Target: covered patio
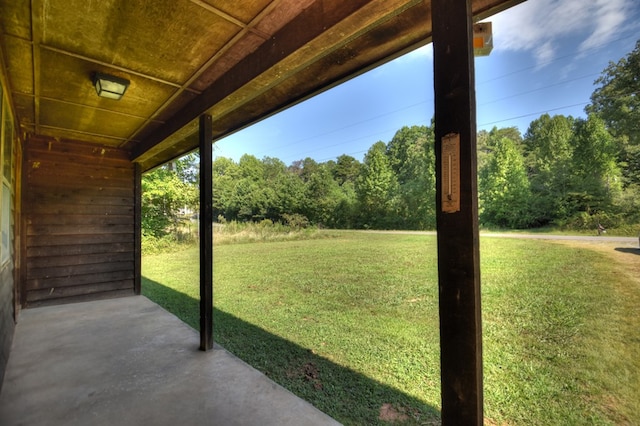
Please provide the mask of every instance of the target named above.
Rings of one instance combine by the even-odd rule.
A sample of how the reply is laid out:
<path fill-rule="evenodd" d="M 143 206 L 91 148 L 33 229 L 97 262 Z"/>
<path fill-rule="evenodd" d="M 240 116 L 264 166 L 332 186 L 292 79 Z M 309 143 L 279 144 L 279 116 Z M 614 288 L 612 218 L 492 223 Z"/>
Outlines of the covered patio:
<path fill-rule="evenodd" d="M 143 296 L 46 307 L 24 311 L 16 328 L 12 354 L 8 364 L 0 400 L 0 418 L 3 425 L 184 425 L 207 424 L 233 425 L 335 425 L 339 423 L 270 380 L 262 374 L 217 345 L 207 353 L 198 350 L 198 333 L 179 319 Z"/>
<path fill-rule="evenodd" d="M 428 43 L 434 44 L 436 170 L 441 354 L 443 424 L 483 424 L 479 243 L 477 217 L 474 51 L 474 24 L 523 0 L 255 0 L 236 2 L 213 0 L 129 1 L 87 2 L 83 0 L 0 0 L 0 77 L 2 193 L 0 264 L 0 424 L 79 424 L 200 423 L 202 419 L 229 424 L 295 424 L 332 421 L 273 384 L 213 344 L 212 195 L 211 146 L 217 140 Z M 200 220 L 201 350 L 211 353 L 197 353 L 194 332 L 141 296 L 141 174 L 198 148 L 200 155 Z"/>

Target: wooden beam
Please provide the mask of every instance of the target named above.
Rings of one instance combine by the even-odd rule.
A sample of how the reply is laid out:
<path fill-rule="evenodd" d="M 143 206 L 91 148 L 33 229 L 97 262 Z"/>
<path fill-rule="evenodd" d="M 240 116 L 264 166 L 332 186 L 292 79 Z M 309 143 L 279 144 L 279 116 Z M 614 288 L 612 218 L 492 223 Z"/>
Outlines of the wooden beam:
<path fill-rule="evenodd" d="M 200 350 L 206 351 L 213 349 L 213 245 L 212 171 L 212 115 L 202 114 L 199 120 L 200 168 Z"/>
<path fill-rule="evenodd" d="M 472 40 L 472 17 L 470 0 L 432 0 L 432 21 L 434 61 L 435 116 L 437 207 L 437 223 L 441 364 L 442 425 L 481 425 L 483 421 L 482 342 L 478 222 L 477 217 L 477 181 L 475 88 Z"/>

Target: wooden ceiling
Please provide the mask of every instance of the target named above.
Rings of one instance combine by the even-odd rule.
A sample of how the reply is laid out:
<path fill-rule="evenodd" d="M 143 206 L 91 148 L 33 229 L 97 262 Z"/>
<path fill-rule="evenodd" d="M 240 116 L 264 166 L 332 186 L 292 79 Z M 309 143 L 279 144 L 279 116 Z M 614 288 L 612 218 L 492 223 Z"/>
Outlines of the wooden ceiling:
<path fill-rule="evenodd" d="M 0 21 L 3 74 L 22 132 L 64 139 L 80 140 L 103 146 L 124 148 L 144 171 L 197 147 L 197 117 L 204 112 L 212 113 L 216 140 L 430 41 L 431 29 L 430 0 L 153 0 L 0 0 Z M 90 79 L 96 71 L 128 79 L 131 83 L 121 101 L 98 97 Z M 472 0 L 473 15 L 478 21 L 523 0 Z"/>

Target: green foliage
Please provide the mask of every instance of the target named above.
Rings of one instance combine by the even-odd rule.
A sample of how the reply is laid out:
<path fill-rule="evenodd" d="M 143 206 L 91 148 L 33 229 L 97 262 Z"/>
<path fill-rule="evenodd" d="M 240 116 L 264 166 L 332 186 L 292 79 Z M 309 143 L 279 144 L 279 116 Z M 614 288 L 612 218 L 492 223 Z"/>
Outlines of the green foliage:
<path fill-rule="evenodd" d="M 482 204 L 480 216 L 482 223 L 509 228 L 525 228 L 529 226 L 531 221 L 529 205 L 531 194 L 523 157 L 515 142 L 505 136 L 493 145 L 493 151 L 480 171 L 479 187 L 481 196 Z"/>
<path fill-rule="evenodd" d="M 572 157 L 573 171 L 573 181 L 571 185 L 575 192 L 582 192 L 585 202 L 575 207 L 578 211 L 599 211 L 607 209 L 613 198 L 619 194 L 622 188 L 621 172 L 616 161 L 617 149 L 613 136 L 606 130 L 603 120 L 594 115 L 590 115 L 586 120 L 581 119 L 575 120 L 572 142 L 574 152 Z"/>
<path fill-rule="evenodd" d="M 433 126 L 402 127 L 388 144 L 378 142 L 368 151 L 362 164 L 348 154 L 321 164 L 309 157 L 286 166 L 280 159 L 266 157 L 261 160 L 246 154 L 238 162 L 219 156 L 213 163 L 213 213 L 219 223 L 239 221 L 259 223 L 266 220 L 299 228 L 314 226 L 334 228 L 415 229 L 435 229 L 435 159 Z M 523 140 L 516 128 L 494 129 L 478 133 L 479 191 L 480 218 L 483 225 L 507 228 L 524 228 L 551 224 L 570 229 L 588 229 L 598 220 L 607 226 L 621 229 L 639 222 L 638 185 L 622 186 L 621 168 L 626 165 L 618 161 L 619 146 L 599 117 L 592 114 L 586 119 L 544 115 L 533 121 Z M 175 242 L 182 240 L 180 210 L 186 207 L 197 213 L 198 157 L 193 154 L 158 169 L 143 178 L 143 234 L 161 241 L 170 234 Z M 150 239 L 149 247 L 163 244 Z"/>
<path fill-rule="evenodd" d="M 337 162 L 333 168 L 333 174 L 334 178 L 340 186 L 344 185 L 349 182 L 353 184 L 356 180 L 360 173 L 361 164 L 353 157 L 348 155 L 342 155 L 337 158 Z"/>
<path fill-rule="evenodd" d="M 304 217 L 300 216 L 292 215 L 293 224 L 285 224 L 265 219 L 259 222 L 244 222 L 232 221 L 214 226 L 214 246 L 239 243 L 266 242 L 291 241 L 322 238 L 332 238 L 332 233 L 320 233 L 317 227 L 311 226 L 306 222 Z"/>
<path fill-rule="evenodd" d="M 598 87 L 594 91 L 591 97 L 592 104 L 587 108 L 591 112 L 596 113 L 604 119 L 609 129 L 615 129 L 614 136 L 627 135 L 632 144 L 640 145 L 640 136 L 637 131 L 637 127 L 640 120 L 640 100 L 637 95 L 640 91 L 640 50 L 640 39 L 636 44 L 635 49 L 616 63 L 610 62 L 607 68 L 602 73 L 595 83 Z"/>
<path fill-rule="evenodd" d="M 384 142 L 379 141 L 372 146 L 365 156 L 362 167 L 362 171 L 356 183 L 356 191 L 360 207 L 360 222 L 364 228 L 372 227 L 378 229 L 390 228 L 390 220 L 393 204 L 393 195 L 396 193 L 398 184 L 396 177 L 385 153 L 386 147 Z"/>
<path fill-rule="evenodd" d="M 389 159 L 389 163 L 398 180 L 398 186 L 396 208 L 395 227 L 402 229 L 435 229 L 435 198 L 436 194 L 435 171 L 434 127 L 418 126 L 411 127 L 404 127 L 398 131 L 388 145 L 386 153 Z"/>
<path fill-rule="evenodd" d="M 327 164 L 323 164 L 314 166 L 315 172 L 306 176 L 305 187 L 305 196 L 306 204 L 300 208 L 312 222 L 321 225 L 326 225 L 331 226 L 336 208 L 340 200 L 340 196 L 341 192 L 339 184 L 335 181 Z"/>
<path fill-rule="evenodd" d="M 183 232 L 181 233 L 165 235 L 161 237 L 157 237 L 152 235 L 143 235 L 141 245 L 142 252 L 145 254 L 155 254 L 174 251 L 193 247 L 197 240 L 197 237 L 195 233 L 187 233 Z"/>
<path fill-rule="evenodd" d="M 621 165 L 617 160 L 618 146 L 600 118 L 592 114 L 586 119 L 575 119 L 571 117 L 557 116 L 551 117 L 545 114 L 532 122 L 524 138 L 524 150 L 531 188 L 532 199 L 530 216 L 533 225 L 545 225 L 551 223 L 564 226 L 579 222 L 574 219 L 584 213 L 591 215 L 607 213 L 613 214 L 615 200 L 622 195 L 622 186 Z"/>
<path fill-rule="evenodd" d="M 288 214 L 286 213 L 282 215 L 286 225 L 290 226 L 293 229 L 303 229 L 309 227 L 310 224 L 308 219 L 304 216 L 300 214 L 294 213 L 296 214 Z"/>
<path fill-rule="evenodd" d="M 639 197 L 640 179 L 640 139 L 638 129 L 640 118 L 640 40 L 634 51 L 617 63 L 611 63 L 597 81 L 587 119 L 545 114 L 532 121 L 523 138 L 517 128 L 495 128 L 477 134 L 480 219 L 484 225 L 511 228 L 535 227 L 555 225 L 563 228 L 588 229 L 598 220 L 621 230 L 630 229 L 640 221 Z M 213 213 L 220 223 L 229 221 L 282 223 L 296 227 L 317 226 L 335 228 L 414 229 L 434 229 L 436 224 L 436 187 L 433 121 L 430 126 L 406 126 L 399 129 L 389 143 L 380 141 L 371 146 L 362 163 L 350 155 L 341 155 L 336 160 L 320 163 L 309 157 L 287 166 L 277 158 L 266 157 L 260 160 L 252 155 L 244 155 L 238 162 L 218 156 L 213 163 Z M 143 234 L 162 240 L 165 235 L 176 234 L 173 239 L 180 240 L 180 209 L 189 209 L 197 213 L 199 171 L 198 154 L 190 154 L 143 177 Z"/>
<path fill-rule="evenodd" d="M 573 118 L 559 115 L 551 117 L 546 113 L 530 124 L 524 138 L 524 148 L 534 202 L 533 208 L 536 224 L 545 225 L 556 220 L 568 217 L 571 213 L 568 197 L 568 193 L 572 191 L 570 185 L 571 180 L 573 147 L 571 143 Z"/>
<path fill-rule="evenodd" d="M 636 185 L 629 185 L 619 196 L 614 199 L 612 207 L 613 212 L 622 216 L 627 224 L 640 224 L 640 184 Z"/>
<path fill-rule="evenodd" d="M 142 228 L 143 234 L 157 238 L 161 238 L 172 232 L 177 232 L 182 219 L 179 213 L 181 209 L 197 211 L 198 201 L 198 188 L 193 182 L 187 182 L 181 179 L 173 164 L 168 164 L 142 176 Z"/>
<path fill-rule="evenodd" d="M 491 153 L 492 153 L 497 143 L 504 138 L 507 138 L 514 142 L 518 149 L 522 150 L 522 142 L 523 140 L 520 132 L 517 127 L 499 128 L 494 126 L 489 132 L 482 130 L 478 132 L 477 139 L 477 152 L 478 170 L 482 170 Z"/>
<path fill-rule="evenodd" d="M 595 83 L 598 86 L 591 96 L 591 104 L 587 107 L 587 111 L 596 114 L 604 120 L 607 128 L 616 139 L 620 147 L 619 161 L 625 163 L 625 178 L 627 184 L 640 184 L 640 133 L 638 125 L 640 121 L 640 63 L 640 39 L 636 44 L 635 49 L 616 63 L 610 62 L 600 77 Z"/>

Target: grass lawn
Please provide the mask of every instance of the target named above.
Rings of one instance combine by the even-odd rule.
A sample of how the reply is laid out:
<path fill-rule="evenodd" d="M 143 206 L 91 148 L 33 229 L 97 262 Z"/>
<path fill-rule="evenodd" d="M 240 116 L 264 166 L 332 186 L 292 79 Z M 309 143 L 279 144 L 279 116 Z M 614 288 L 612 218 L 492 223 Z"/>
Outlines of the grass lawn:
<path fill-rule="evenodd" d="M 345 424 L 386 424 L 379 418 L 382 413 L 411 424 L 438 424 L 440 399 L 438 306 L 435 236 L 374 234 L 346 232 L 322 239 L 221 245 L 214 248 L 214 340 L 275 380 Z M 483 303 L 485 417 L 490 424 L 531 425 L 582 424 L 632 424 L 640 420 L 640 288 L 616 271 L 615 265 L 601 253 L 544 241 L 485 238 L 481 240 Z M 143 293 L 197 329 L 198 325 L 198 251 L 196 247 L 169 254 L 143 256 Z"/>

